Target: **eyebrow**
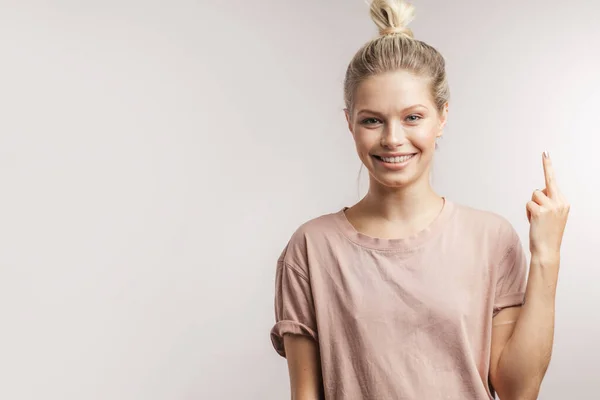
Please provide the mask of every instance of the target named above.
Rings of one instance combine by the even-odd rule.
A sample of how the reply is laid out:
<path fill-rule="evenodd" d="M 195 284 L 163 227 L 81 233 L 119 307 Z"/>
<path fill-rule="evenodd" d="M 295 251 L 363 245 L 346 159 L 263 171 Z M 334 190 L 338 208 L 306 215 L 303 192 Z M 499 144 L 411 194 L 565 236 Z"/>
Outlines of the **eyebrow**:
<path fill-rule="evenodd" d="M 362 113 L 368 113 L 381 116 L 383 114 L 381 113 L 373 110 L 367 109 L 362 109 L 357 112 L 357 115 L 360 115 Z M 402 112 L 415 108 L 422 107 L 428 110 L 428 109 L 429 108 L 422 104 L 414 104 L 416 105 L 412 105 L 401 110 L 404 111 Z"/>

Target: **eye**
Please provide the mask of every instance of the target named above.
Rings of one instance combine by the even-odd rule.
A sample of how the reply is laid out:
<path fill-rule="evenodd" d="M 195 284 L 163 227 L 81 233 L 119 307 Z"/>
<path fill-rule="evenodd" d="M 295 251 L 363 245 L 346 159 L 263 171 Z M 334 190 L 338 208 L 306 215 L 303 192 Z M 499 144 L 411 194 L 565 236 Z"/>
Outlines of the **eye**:
<path fill-rule="evenodd" d="M 361 121 L 361 124 L 366 125 L 372 125 L 377 124 L 382 122 L 379 119 L 371 117 L 368 118 L 366 118 Z"/>
<path fill-rule="evenodd" d="M 423 118 L 422 117 L 418 115 L 411 115 L 406 118 L 406 120 L 409 122 L 416 122 Z"/>

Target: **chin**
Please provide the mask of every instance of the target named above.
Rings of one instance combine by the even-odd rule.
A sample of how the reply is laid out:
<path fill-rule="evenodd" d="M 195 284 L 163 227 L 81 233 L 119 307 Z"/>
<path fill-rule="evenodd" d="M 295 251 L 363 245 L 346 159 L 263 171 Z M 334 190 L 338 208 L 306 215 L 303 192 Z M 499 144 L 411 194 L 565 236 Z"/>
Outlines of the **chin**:
<path fill-rule="evenodd" d="M 414 183 L 416 179 L 404 178 L 392 178 L 388 177 L 374 176 L 374 177 L 378 184 L 388 188 L 395 189 L 407 187 Z"/>

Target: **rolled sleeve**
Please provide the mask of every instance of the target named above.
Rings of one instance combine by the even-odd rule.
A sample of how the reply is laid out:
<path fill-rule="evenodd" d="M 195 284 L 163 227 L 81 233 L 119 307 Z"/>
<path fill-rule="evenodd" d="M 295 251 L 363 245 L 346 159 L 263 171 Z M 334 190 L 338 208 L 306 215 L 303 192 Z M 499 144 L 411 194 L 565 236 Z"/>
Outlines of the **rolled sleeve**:
<path fill-rule="evenodd" d="M 277 266 L 276 279 L 275 302 L 275 312 L 276 322 L 272 329 L 270 334 L 272 343 L 277 353 L 286 358 L 286 356 L 283 340 L 284 334 L 293 334 L 306 336 L 311 338 L 316 341 L 317 337 L 316 320 L 313 300 L 309 278 L 300 269 L 288 264 L 283 261 L 279 261 Z"/>
<path fill-rule="evenodd" d="M 511 228 L 510 234 L 506 241 L 505 250 L 498 266 L 497 275 L 497 279 L 493 314 L 494 316 L 504 309 L 524 304 L 527 278 L 527 259 L 522 245 L 517 233 Z"/>

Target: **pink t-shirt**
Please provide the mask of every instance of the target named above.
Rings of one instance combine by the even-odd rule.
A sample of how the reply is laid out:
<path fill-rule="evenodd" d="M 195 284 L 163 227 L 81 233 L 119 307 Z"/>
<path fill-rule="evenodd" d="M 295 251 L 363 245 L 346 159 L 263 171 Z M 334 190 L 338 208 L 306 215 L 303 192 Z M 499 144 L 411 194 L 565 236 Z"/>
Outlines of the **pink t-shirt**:
<path fill-rule="evenodd" d="M 483 400 L 493 398 L 488 382 L 492 325 L 492 318 L 500 309 L 523 304 L 526 285 L 527 260 L 518 236 L 510 223 L 498 215 L 458 205 L 446 200 L 443 210 L 427 229 L 407 239 L 380 239 L 360 234 L 345 217 L 345 209 L 308 221 L 294 233 L 277 263 L 275 303 L 276 323 L 271 332 L 271 340 L 277 352 L 284 357 L 283 335 L 287 333 L 305 335 L 319 343 L 325 399 Z"/>

